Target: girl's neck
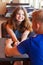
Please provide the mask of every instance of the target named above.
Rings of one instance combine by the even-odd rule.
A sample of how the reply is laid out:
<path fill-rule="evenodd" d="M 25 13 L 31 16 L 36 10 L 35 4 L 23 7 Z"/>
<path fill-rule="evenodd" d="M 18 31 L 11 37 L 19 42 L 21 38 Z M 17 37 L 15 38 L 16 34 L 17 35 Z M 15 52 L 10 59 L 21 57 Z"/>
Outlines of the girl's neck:
<path fill-rule="evenodd" d="M 17 21 L 16 20 L 16 25 L 17 27 L 20 26 L 19 22 Z"/>

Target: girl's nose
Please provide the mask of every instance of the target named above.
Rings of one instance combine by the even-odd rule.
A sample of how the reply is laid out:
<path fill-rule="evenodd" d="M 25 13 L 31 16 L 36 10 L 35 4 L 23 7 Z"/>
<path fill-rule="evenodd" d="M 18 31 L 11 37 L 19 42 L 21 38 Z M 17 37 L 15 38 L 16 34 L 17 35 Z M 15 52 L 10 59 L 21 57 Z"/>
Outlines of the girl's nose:
<path fill-rule="evenodd" d="M 19 16 L 22 17 L 21 13 Z"/>

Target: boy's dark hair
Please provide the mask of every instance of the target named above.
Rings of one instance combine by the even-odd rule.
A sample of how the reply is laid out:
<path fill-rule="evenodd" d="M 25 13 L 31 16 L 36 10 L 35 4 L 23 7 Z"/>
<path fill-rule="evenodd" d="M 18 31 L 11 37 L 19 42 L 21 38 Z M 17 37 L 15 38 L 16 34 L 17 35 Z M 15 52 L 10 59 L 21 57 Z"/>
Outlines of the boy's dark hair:
<path fill-rule="evenodd" d="M 43 22 L 43 10 L 38 10 L 34 12 L 33 12 L 32 16 L 32 20 L 36 21 L 37 22 Z"/>

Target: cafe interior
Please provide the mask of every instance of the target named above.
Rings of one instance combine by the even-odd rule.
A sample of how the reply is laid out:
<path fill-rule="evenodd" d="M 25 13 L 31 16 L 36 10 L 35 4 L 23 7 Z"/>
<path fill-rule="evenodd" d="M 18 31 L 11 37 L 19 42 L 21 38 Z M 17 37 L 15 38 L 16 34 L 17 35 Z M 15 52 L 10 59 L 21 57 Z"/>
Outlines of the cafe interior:
<path fill-rule="evenodd" d="M 21 6 L 23 7 L 26 8 L 28 17 L 29 17 L 31 22 L 32 22 L 32 12 L 35 10 L 43 9 L 43 0 L 0 0 L 0 39 L 4 38 L 3 35 L 4 35 L 3 32 L 4 27 L 3 26 L 6 21 L 7 23 L 7 21 L 10 17 L 13 12 L 13 10 L 16 8 L 14 7 Z M 0 61 L 0 65 L 13 65 L 13 62 L 11 61 Z M 28 61 L 23 61 L 25 62 L 21 64 L 23 65 L 30 65 L 30 60 Z M 14 60 L 13 59 L 13 61 L 14 61 Z"/>

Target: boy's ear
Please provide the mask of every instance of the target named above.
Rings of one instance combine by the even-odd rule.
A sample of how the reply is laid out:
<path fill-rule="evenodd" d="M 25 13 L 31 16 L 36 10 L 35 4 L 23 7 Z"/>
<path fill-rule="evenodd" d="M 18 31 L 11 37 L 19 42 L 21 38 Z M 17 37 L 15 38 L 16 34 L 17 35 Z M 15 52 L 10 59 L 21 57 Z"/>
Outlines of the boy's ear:
<path fill-rule="evenodd" d="M 38 22 L 37 24 L 37 29 L 41 28 L 40 27 L 40 24 Z"/>

